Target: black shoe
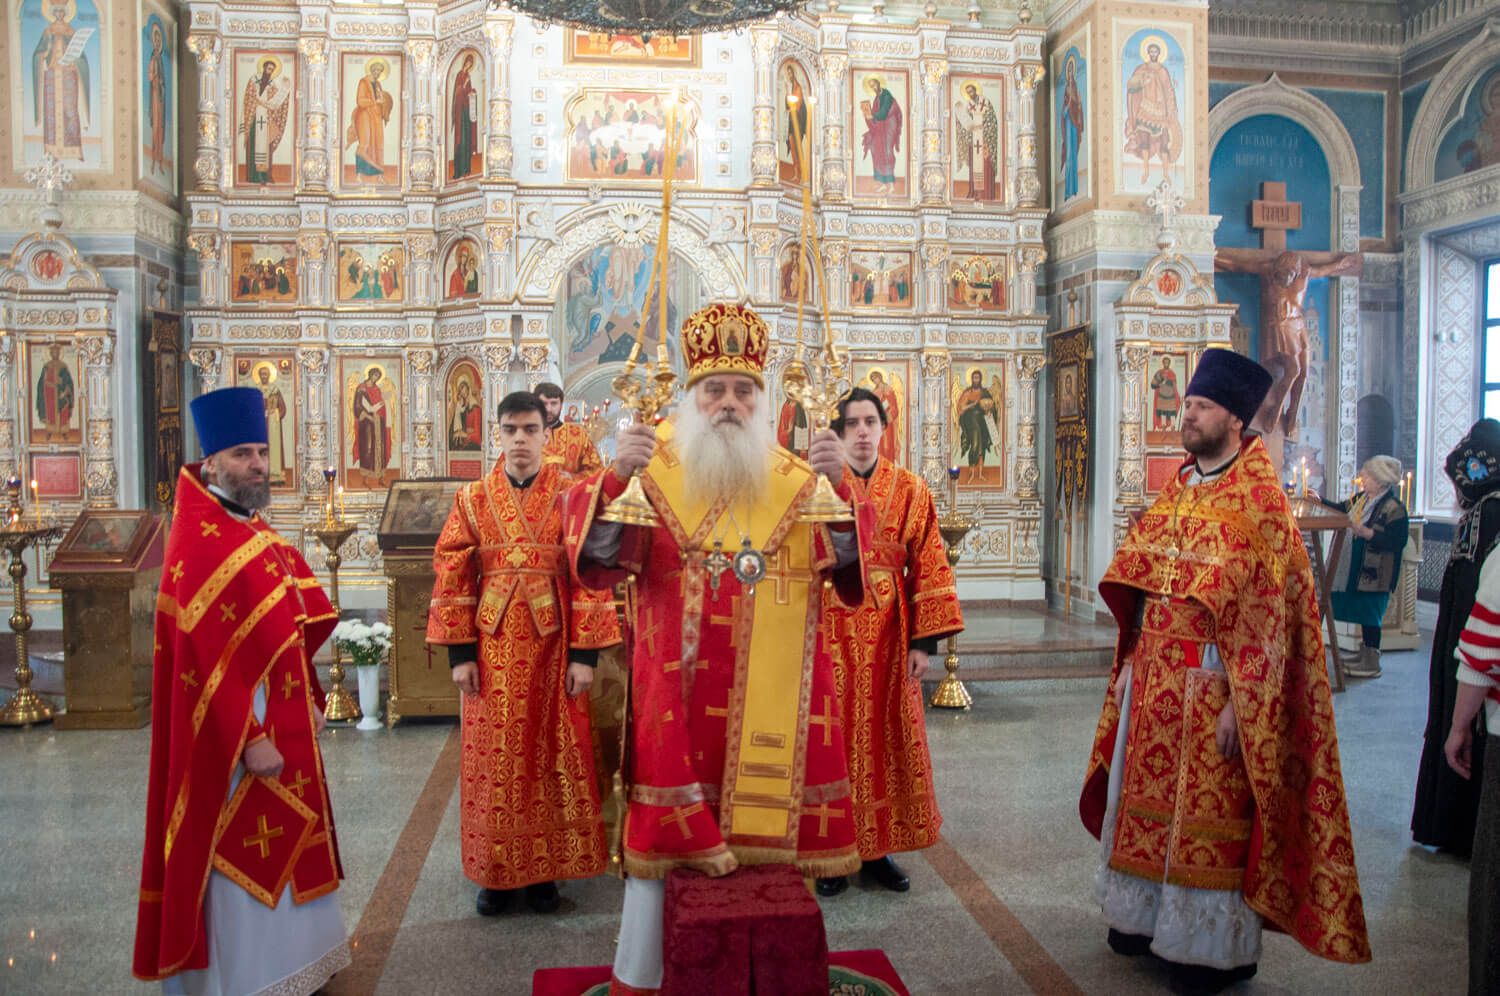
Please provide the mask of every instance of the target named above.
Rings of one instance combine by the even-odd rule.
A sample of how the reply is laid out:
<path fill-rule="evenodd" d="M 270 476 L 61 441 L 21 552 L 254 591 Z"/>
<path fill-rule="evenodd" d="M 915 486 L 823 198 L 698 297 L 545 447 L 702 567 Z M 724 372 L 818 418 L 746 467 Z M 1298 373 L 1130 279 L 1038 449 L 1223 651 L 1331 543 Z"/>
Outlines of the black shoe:
<path fill-rule="evenodd" d="M 556 912 L 560 905 L 560 896 L 556 883 L 548 881 L 531 885 L 525 887 L 525 897 L 527 905 L 535 912 L 545 914 Z"/>
<path fill-rule="evenodd" d="M 908 876 L 894 861 L 889 855 L 879 859 L 862 862 L 862 874 L 873 879 L 887 890 L 902 893 L 909 891 L 910 883 Z"/>
<path fill-rule="evenodd" d="M 514 890 L 508 890 L 481 888 L 476 899 L 476 910 L 479 915 L 490 917 L 501 914 L 509 906 Z"/>
<path fill-rule="evenodd" d="M 1254 963 L 1229 969 L 1220 969 L 1198 965 L 1172 964 L 1171 969 L 1171 989 L 1180 996 L 1212 996 L 1237 983 L 1254 977 L 1258 967 Z"/>
<path fill-rule="evenodd" d="M 848 876 L 835 876 L 837 877 L 819 878 L 816 883 L 816 891 L 819 896 L 828 897 L 836 896 L 844 892 L 848 887 Z"/>
<path fill-rule="evenodd" d="M 1136 957 L 1150 954 L 1150 948 L 1153 938 L 1149 936 L 1127 933 L 1110 928 L 1107 935 L 1107 942 L 1112 951 L 1123 956 Z"/>

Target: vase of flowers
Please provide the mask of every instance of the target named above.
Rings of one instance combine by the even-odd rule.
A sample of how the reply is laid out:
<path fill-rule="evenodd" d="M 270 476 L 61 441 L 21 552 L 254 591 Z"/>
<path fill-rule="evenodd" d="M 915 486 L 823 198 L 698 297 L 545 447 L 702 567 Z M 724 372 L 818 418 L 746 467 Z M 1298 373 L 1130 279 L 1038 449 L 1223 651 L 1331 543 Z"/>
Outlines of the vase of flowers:
<path fill-rule="evenodd" d="M 379 713 L 379 667 L 391 648 L 391 626 L 381 622 L 369 624 L 356 620 L 343 620 L 338 623 L 332 635 L 336 649 L 349 658 L 356 671 L 360 706 L 362 717 L 356 728 L 362 730 L 376 730 L 380 728 Z"/>

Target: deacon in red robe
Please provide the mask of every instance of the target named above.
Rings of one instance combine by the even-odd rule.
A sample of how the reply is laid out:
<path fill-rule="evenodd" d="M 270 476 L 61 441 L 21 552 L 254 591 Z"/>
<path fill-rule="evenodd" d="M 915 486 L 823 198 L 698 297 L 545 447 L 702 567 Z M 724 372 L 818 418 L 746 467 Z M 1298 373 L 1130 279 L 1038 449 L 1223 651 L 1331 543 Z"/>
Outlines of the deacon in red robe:
<path fill-rule="evenodd" d="M 545 409 L 536 395 L 519 391 L 504 397 L 497 411 L 504 457 L 488 476 L 461 489 L 434 551 L 435 580 L 427 625 L 427 643 L 448 646 L 454 681 L 462 692 L 461 858 L 465 875 L 481 887 L 475 906 L 481 915 L 496 915 L 508 905 L 513 890 L 524 887 L 527 904 L 538 912 L 554 912 L 560 903 L 556 880 L 592 877 L 605 871 L 607 860 L 587 700 L 599 649 L 621 642 L 611 595 L 571 584 L 563 547 L 560 497 L 570 480 L 556 465 L 542 463 Z"/>
<path fill-rule="evenodd" d="M 563 390 L 554 383 L 542 382 L 532 392 L 541 399 L 546 409 L 549 435 L 543 455 L 544 462 L 560 466 L 565 474 L 575 478 L 588 476 L 602 469 L 603 465 L 594 442 L 585 426 L 575 422 L 564 422 L 561 417 L 564 401 Z"/>
<path fill-rule="evenodd" d="M 869 582 L 862 605 L 852 610 L 833 605 L 827 614 L 827 641 L 833 652 L 862 873 L 891 891 L 907 892 L 910 880 L 889 855 L 933 845 L 941 826 L 926 735 L 920 681 L 940 640 L 964 628 L 953 573 L 945 552 L 932 496 L 920 477 L 892 463 L 878 451 L 889 422 L 881 400 L 870 390 L 856 387 L 841 401 L 833 428 L 843 441 L 848 460 L 845 483 L 874 506 L 877 525 L 864 559 Z M 848 886 L 846 876 L 820 878 L 819 895 L 838 895 Z"/>
<path fill-rule="evenodd" d="M 262 394 L 253 386 L 215 390 L 192 401 L 191 410 L 206 459 L 181 471 L 156 612 L 152 734 L 144 847 L 133 971 L 142 980 L 164 979 L 168 992 L 257 993 L 313 993 L 350 960 L 345 929 L 334 892 L 342 876 L 318 734 L 323 726 L 323 695 L 310 660 L 336 623 L 332 606 L 297 549 L 279 536 L 257 512 L 270 503 L 267 428 Z"/>
<path fill-rule="evenodd" d="M 1181 436 L 1190 458 L 1126 537 L 1101 581 L 1101 593 L 1120 626 L 1114 673 L 1100 721 L 1079 807 L 1085 826 L 1103 842 L 1104 866 L 1097 881 L 1112 950 L 1125 955 L 1154 954 L 1170 963 L 1179 990 L 1214 991 L 1256 974 L 1263 923 L 1289 934 L 1313 953 L 1339 962 L 1370 960 L 1314 586 L 1307 552 L 1263 442 L 1241 438 L 1272 380 L 1265 368 L 1226 349 L 1206 350 L 1185 393 Z"/>
<path fill-rule="evenodd" d="M 842 476 L 842 444 L 826 429 L 813 440 L 810 464 L 775 445 L 767 412 L 763 371 L 770 338 L 764 321 L 746 307 L 719 304 L 693 314 L 682 326 L 688 393 L 672 425 L 634 425 L 619 433 L 614 469 L 576 486 L 567 497 L 567 544 L 580 582 L 603 587 L 633 575 L 626 602 L 632 641 L 628 808 L 623 834 L 626 895 L 614 980 L 615 992 L 652 992 L 662 983 L 662 878 L 680 866 L 721 877 L 743 864 L 786 863 L 811 876 L 843 875 L 859 866 L 837 696 L 822 624 L 826 604 L 837 599 L 858 606 L 863 593 L 859 544 L 873 526 L 873 509 L 857 501 L 851 523 L 805 522 L 799 511 L 822 473 Z M 598 518 L 636 469 L 661 523 L 655 526 L 625 526 Z"/>

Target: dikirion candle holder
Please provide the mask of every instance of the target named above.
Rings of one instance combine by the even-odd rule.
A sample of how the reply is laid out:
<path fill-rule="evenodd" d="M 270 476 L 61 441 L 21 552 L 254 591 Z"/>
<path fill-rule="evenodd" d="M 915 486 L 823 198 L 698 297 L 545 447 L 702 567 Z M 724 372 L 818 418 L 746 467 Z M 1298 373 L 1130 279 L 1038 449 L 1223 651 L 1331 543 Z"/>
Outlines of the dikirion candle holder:
<path fill-rule="evenodd" d="M 34 676 L 29 664 L 28 636 L 33 620 L 26 606 L 25 576 L 27 572 L 23 554 L 28 547 L 58 539 L 63 531 L 61 525 L 43 518 L 39 502 L 28 519 L 22 503 L 23 483 L 20 477 L 14 475 L 4 483 L 8 506 L 0 533 L 0 544 L 9 555 L 9 572 L 13 586 L 13 610 L 8 621 L 16 642 L 16 692 L 0 711 L 0 725 L 25 727 L 53 720 L 54 708 L 30 687 Z"/>
<path fill-rule="evenodd" d="M 962 541 L 977 523 L 973 517 L 960 512 L 957 505 L 956 484 L 960 469 L 954 465 L 948 469 L 949 482 L 947 507 L 938 521 L 939 528 L 948 562 L 955 571 L 960 560 Z M 958 635 L 952 634 L 946 638 L 945 674 L 928 703 L 935 708 L 966 710 L 972 705 L 972 697 L 958 676 L 959 658 L 956 651 Z"/>
<path fill-rule="evenodd" d="M 357 529 L 357 525 L 343 519 L 342 491 L 335 486 L 337 471 L 331 467 L 324 470 L 327 493 L 323 525 L 313 530 L 315 535 L 328 551 L 327 560 L 330 578 L 330 599 L 336 618 L 340 615 L 338 572 L 343 560 L 339 552 L 344 543 Z M 341 652 L 337 642 L 333 641 L 333 660 L 329 674 L 331 686 L 326 695 L 324 715 L 328 722 L 343 722 L 361 719 L 362 713 L 353 697 L 342 685 L 345 674 Z M 336 498 L 338 503 L 336 516 L 335 507 Z"/>

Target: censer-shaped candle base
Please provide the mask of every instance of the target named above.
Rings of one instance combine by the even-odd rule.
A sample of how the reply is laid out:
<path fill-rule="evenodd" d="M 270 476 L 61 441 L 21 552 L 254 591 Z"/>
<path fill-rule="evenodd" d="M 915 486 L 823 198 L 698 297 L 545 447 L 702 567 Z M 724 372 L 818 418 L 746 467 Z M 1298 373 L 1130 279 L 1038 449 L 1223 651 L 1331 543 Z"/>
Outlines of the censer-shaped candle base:
<path fill-rule="evenodd" d="M 819 475 L 814 492 L 800 507 L 798 517 L 800 522 L 815 523 L 833 523 L 854 522 L 855 518 L 849 503 L 838 496 L 827 476 Z"/>
<path fill-rule="evenodd" d="M 660 520 L 644 490 L 638 474 L 633 474 L 623 492 L 606 506 L 599 516 L 602 521 L 634 526 L 654 527 L 660 524 Z"/>

